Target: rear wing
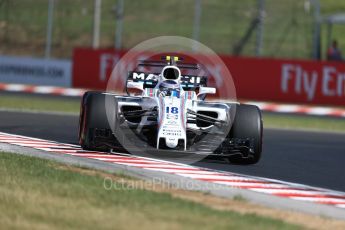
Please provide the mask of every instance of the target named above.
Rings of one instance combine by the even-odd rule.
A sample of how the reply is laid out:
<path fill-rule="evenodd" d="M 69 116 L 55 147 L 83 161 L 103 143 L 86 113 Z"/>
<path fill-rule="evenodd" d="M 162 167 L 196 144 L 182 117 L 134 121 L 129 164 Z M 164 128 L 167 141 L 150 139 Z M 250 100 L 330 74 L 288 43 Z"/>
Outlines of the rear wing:
<path fill-rule="evenodd" d="M 132 71 L 128 73 L 127 81 L 126 84 L 128 81 L 135 82 L 143 82 L 144 84 L 144 88 L 154 88 L 157 84 L 159 80 L 159 73 L 148 73 L 142 72 Z M 205 76 L 185 75 L 181 75 L 181 81 L 180 81 L 182 86 L 185 91 L 195 90 L 198 87 L 203 86 L 207 86 L 207 77 Z"/>

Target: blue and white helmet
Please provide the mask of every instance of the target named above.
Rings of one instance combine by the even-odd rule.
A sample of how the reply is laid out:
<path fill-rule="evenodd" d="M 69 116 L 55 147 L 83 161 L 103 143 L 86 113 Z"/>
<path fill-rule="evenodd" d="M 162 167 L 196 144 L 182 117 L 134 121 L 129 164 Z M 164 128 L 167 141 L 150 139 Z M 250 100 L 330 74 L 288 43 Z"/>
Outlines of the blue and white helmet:
<path fill-rule="evenodd" d="M 164 97 L 167 96 L 172 96 L 179 97 L 180 95 L 180 84 L 176 82 L 173 80 L 167 80 L 160 82 L 158 88 L 159 95 Z"/>

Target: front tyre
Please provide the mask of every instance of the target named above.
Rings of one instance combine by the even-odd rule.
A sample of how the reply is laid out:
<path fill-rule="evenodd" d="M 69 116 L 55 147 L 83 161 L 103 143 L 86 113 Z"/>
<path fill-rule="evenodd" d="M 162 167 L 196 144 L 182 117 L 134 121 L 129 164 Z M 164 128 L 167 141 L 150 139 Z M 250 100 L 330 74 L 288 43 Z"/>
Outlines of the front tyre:
<path fill-rule="evenodd" d="M 230 137 L 234 139 L 247 139 L 251 141 L 252 147 L 248 153 L 236 155 L 229 157 L 228 159 L 231 163 L 242 164 L 255 164 L 260 160 L 262 151 L 262 145 L 263 125 L 262 118 L 260 110 L 257 106 L 251 105 L 242 104 L 236 106 L 236 113 L 234 121 L 232 127 L 230 131 Z"/>
<path fill-rule="evenodd" d="M 115 144 L 118 142 L 112 133 L 109 123 L 110 122 L 116 123 L 112 119 L 116 119 L 115 112 L 116 114 L 116 102 L 113 103 L 106 106 L 110 106 L 109 110 L 114 114 L 110 115 L 112 121 L 108 121 L 106 110 L 105 105 L 106 107 L 105 100 L 107 95 L 100 92 L 86 92 L 82 98 L 80 114 L 79 125 L 79 142 L 83 150 L 103 151 L 107 152 L 111 149 L 110 144 Z"/>

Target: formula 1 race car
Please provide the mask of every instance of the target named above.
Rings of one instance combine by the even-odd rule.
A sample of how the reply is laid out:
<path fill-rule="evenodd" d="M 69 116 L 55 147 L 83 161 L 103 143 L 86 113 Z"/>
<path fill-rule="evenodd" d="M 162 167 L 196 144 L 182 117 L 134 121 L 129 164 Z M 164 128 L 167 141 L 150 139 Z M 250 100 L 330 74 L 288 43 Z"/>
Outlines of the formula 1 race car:
<path fill-rule="evenodd" d="M 205 101 L 206 94 L 215 94 L 217 89 L 207 86 L 207 77 L 185 75 L 181 75 L 181 69 L 188 68 L 199 68 L 199 64 L 184 63 L 176 56 L 166 56 L 163 61 L 141 61 L 138 65 L 159 67 L 160 73 L 150 73 L 135 71 L 129 71 L 125 88 L 127 96 L 110 93 L 89 91 L 85 93 L 82 99 L 79 126 L 79 141 L 82 148 L 86 150 L 103 151 L 126 150 L 130 152 L 133 146 L 141 151 L 158 151 L 161 155 L 170 152 L 204 154 L 225 159 L 232 163 L 243 164 L 253 164 L 258 162 L 261 156 L 262 148 L 262 132 L 263 128 L 261 113 L 258 107 L 246 104 Z M 130 92 L 137 90 L 136 96 Z"/>

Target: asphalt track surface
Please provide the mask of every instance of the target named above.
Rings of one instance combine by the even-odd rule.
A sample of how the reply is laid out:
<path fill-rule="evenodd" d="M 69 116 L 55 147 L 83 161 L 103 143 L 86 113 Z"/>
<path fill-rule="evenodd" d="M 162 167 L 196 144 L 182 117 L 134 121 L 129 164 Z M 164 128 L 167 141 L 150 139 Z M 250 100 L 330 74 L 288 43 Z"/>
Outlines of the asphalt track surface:
<path fill-rule="evenodd" d="M 259 164 L 246 166 L 229 164 L 223 161 L 209 160 L 204 160 L 195 164 L 195 165 L 208 168 L 251 175 L 287 181 L 336 190 L 345 192 L 345 134 L 327 133 L 298 131 L 267 129 L 264 130 L 264 145 L 263 156 Z M 64 115 L 38 114 L 29 113 L 0 111 L 0 131 L 9 133 L 22 135 L 56 141 L 67 143 L 77 144 L 77 136 L 78 116 Z"/>

